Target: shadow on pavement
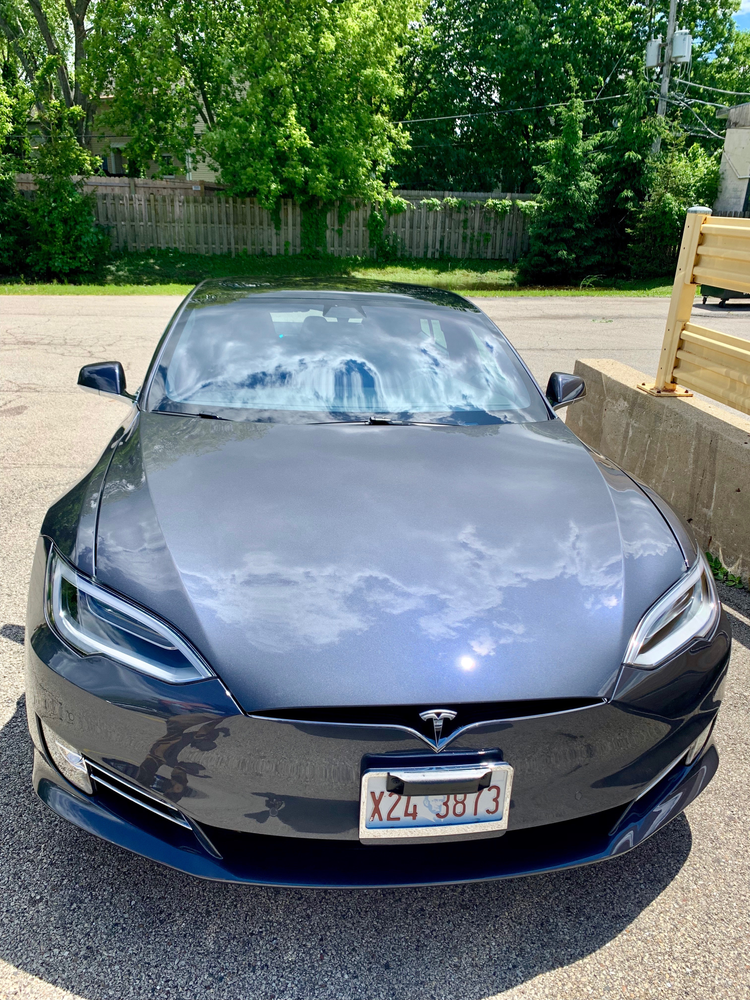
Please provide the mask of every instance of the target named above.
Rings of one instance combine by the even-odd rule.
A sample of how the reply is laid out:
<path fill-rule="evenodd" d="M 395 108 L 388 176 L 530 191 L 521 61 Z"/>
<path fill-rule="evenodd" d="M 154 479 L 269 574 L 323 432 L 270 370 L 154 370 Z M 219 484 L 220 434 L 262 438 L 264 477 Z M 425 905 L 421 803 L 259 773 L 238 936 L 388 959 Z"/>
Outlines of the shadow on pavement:
<path fill-rule="evenodd" d="M 720 304 L 716 301 L 712 302 L 710 296 L 708 301 L 704 304 L 699 296 L 694 305 L 694 308 L 698 308 L 702 311 L 719 314 L 737 311 L 742 312 L 746 312 L 750 311 L 750 301 L 737 299 L 733 299 L 727 300 L 725 304 Z"/>
<path fill-rule="evenodd" d="M 25 628 L 23 625 L 11 624 L 4 624 L 0 629 L 0 636 L 23 646 L 25 633 Z"/>
<path fill-rule="evenodd" d="M 31 747 L 22 699 L 0 735 L 0 839 L 4 861 L 0 873 L 0 957 L 17 968 L 87 1000 L 206 997 L 275 1000 L 329 996 L 337 999 L 386 997 L 477 999 L 502 992 L 551 969 L 568 965 L 598 949 L 622 932 L 675 878 L 691 852 L 691 831 L 683 815 L 636 851 L 600 865 L 552 875 L 456 887 L 357 891 L 281 890 L 198 881 L 139 858 L 80 831 L 54 815 L 36 797 L 31 787 Z"/>
<path fill-rule="evenodd" d="M 750 618 L 750 592 L 744 589 L 727 587 L 719 582 L 718 586 L 720 598 L 731 619 L 733 640 L 750 649 L 750 626 L 746 623 Z"/>

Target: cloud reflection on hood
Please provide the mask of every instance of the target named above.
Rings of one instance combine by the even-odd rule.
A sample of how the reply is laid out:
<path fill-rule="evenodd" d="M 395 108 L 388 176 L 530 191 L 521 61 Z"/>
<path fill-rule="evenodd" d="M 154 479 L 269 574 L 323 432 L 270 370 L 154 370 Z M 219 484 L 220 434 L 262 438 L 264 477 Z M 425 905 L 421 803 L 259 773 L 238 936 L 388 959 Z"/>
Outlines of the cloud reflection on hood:
<path fill-rule="evenodd" d="M 508 589 L 545 581 L 572 578 L 587 591 L 586 607 L 617 608 L 622 584 L 622 557 L 613 551 L 607 531 L 603 527 L 582 528 L 571 521 L 567 535 L 550 549 L 551 539 L 542 533 L 528 534 L 506 546 L 494 546 L 483 540 L 474 525 L 467 525 L 454 537 L 425 534 L 423 544 L 440 553 L 442 571 L 436 575 L 438 583 L 425 580 L 407 582 L 380 570 L 340 565 L 302 565 L 286 562 L 279 553 L 263 552 L 244 557 L 240 566 L 223 575 L 186 574 L 186 585 L 196 605 L 224 624 L 242 628 L 252 645 L 267 652 L 282 653 L 310 644 L 319 647 L 337 643 L 346 633 L 365 634 L 381 615 L 411 615 L 414 628 L 433 641 L 464 636 L 477 656 L 493 656 L 499 645 L 531 641 L 528 623 L 522 622 L 515 611 L 503 607 Z M 643 540 L 642 552 L 652 554 L 664 548 L 663 536 Z"/>
<path fill-rule="evenodd" d="M 143 452 L 144 485 L 140 462 L 127 463 L 126 449 L 114 458 L 108 480 L 129 487 L 109 494 L 100 511 L 98 561 L 102 581 L 145 605 L 186 631 L 244 706 L 315 704 L 417 703 L 426 698 L 476 700 L 532 697 L 534 691 L 602 691 L 618 666 L 627 641 L 644 609 L 685 571 L 679 548 L 659 512 L 629 478 L 617 470 L 603 472 L 559 420 L 486 429 L 275 424 L 247 436 L 234 432 L 241 424 L 144 413 L 133 455 Z"/>

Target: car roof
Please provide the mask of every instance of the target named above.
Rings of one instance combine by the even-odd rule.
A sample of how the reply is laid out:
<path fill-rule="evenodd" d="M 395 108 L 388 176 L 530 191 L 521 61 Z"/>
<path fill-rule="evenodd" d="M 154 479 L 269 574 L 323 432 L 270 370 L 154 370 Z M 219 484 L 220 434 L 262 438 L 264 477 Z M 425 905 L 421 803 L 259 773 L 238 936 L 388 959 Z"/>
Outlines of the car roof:
<path fill-rule="evenodd" d="M 423 285 L 350 277 L 269 276 L 259 275 L 208 279 L 198 284 L 189 297 L 188 303 L 202 304 L 210 301 L 216 304 L 235 302 L 252 295 L 271 295 L 293 299 L 306 293 L 325 295 L 331 294 L 364 295 L 403 300 L 414 302 L 428 303 L 434 306 L 480 313 L 480 309 L 468 300 L 457 294 L 446 290 Z"/>

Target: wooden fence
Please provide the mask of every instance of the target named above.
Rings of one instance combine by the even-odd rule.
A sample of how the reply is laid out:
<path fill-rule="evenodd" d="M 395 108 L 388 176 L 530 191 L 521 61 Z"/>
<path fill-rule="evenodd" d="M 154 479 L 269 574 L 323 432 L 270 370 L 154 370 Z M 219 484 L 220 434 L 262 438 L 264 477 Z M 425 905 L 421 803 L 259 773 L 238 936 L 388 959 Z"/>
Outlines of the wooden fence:
<path fill-rule="evenodd" d="M 641 384 L 640 388 L 659 396 L 691 395 L 693 390 L 750 415 L 750 341 L 707 328 L 692 322 L 691 318 L 697 283 L 750 294 L 750 218 L 734 217 L 713 217 L 704 210 L 690 210 L 686 219 L 657 375 L 654 385 Z"/>
<path fill-rule="evenodd" d="M 301 210 L 292 200 L 282 200 L 277 221 L 252 198 L 231 198 L 220 195 L 192 196 L 186 193 L 134 192 L 123 190 L 94 192 L 97 221 L 110 231 L 113 250 L 175 249 L 199 254 L 298 254 L 301 250 Z M 478 194 L 447 205 L 432 192 L 400 192 L 409 204 L 408 211 L 386 217 L 385 234 L 397 255 L 420 258 L 450 257 L 516 260 L 528 243 L 526 218 L 517 203 L 532 199 L 529 195 L 499 195 L 498 200 L 509 199 L 511 203 L 498 211 L 496 201 L 487 208 L 488 194 Z M 336 205 L 327 215 L 327 252 L 339 256 L 373 256 L 367 223 L 373 207 L 363 203 L 342 214 Z M 427 204 L 423 203 L 422 194 L 431 196 Z"/>

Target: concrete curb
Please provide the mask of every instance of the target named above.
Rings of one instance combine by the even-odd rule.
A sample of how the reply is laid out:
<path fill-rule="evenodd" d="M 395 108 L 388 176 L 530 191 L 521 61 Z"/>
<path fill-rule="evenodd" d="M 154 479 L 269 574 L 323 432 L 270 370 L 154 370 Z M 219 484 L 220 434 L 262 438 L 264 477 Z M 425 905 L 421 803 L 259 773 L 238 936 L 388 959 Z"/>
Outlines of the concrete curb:
<path fill-rule="evenodd" d="M 695 398 L 665 399 L 648 395 L 635 387 L 649 377 L 614 360 L 576 360 L 575 373 L 586 379 L 587 397 L 568 409 L 567 425 L 583 442 L 659 493 L 689 522 L 701 547 L 719 556 L 726 567 L 746 580 L 750 575 L 750 419 L 741 414 Z"/>

